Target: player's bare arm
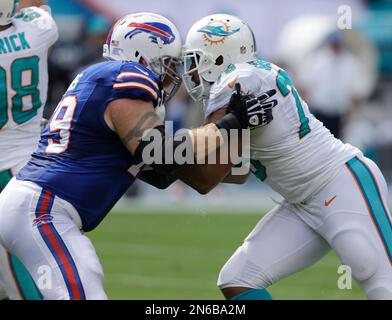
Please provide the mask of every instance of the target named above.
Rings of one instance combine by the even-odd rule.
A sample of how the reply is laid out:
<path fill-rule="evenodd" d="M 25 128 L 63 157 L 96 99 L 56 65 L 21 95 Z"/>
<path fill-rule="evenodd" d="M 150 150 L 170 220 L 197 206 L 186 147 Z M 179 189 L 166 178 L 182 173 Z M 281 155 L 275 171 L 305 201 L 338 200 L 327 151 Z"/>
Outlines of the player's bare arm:
<path fill-rule="evenodd" d="M 189 165 L 178 170 L 173 174 L 177 177 L 182 181 L 196 190 L 202 194 L 206 194 L 216 187 L 224 178 L 230 171 L 233 166 L 231 163 L 223 164 L 220 163 L 219 154 L 219 148 L 217 154 L 217 164 L 201 164 Z"/>
<path fill-rule="evenodd" d="M 221 149 L 224 149 L 223 154 L 228 152 L 228 141 L 223 141 L 218 148 L 216 154 L 216 164 L 199 164 L 188 166 L 177 171 L 176 176 L 188 185 L 192 187 L 202 194 L 206 194 L 218 185 L 229 174 L 233 166 L 229 159 L 228 163 L 221 163 L 220 159 Z M 220 110 L 220 115 L 209 121 L 207 125 L 220 122 L 227 114 L 227 108 Z M 246 110 L 245 101 L 240 92 L 240 87 L 239 83 L 236 87 L 236 96 L 240 98 L 242 102 L 241 106 Z M 234 102 L 233 96 L 228 106 L 229 109 Z M 247 123 L 247 111 L 246 114 L 246 119 L 243 121 Z"/>
<path fill-rule="evenodd" d="M 273 120 L 271 109 L 276 105 L 274 101 L 268 100 L 274 93 L 274 90 L 270 90 L 256 97 L 248 96 L 244 98 L 244 102 L 248 112 L 248 120 L 250 128 L 253 128 L 266 125 Z M 227 183 L 236 184 L 242 184 L 246 182 L 250 173 L 249 169 L 247 173 L 242 175 L 239 174 L 233 175 L 230 170 L 221 182 Z M 214 122 L 219 120 L 226 112 L 226 107 L 222 107 L 211 114 L 208 118 L 208 123 Z M 242 154 L 242 148 L 241 141 L 239 141 L 238 146 L 237 154 L 240 155 Z"/>
<path fill-rule="evenodd" d="M 242 184 L 246 182 L 248 178 L 250 171 L 246 174 L 242 175 L 233 175 L 231 174 L 231 170 L 230 170 L 226 172 L 226 175 L 221 182 L 225 183 L 238 184 Z M 222 108 L 212 113 L 208 118 L 208 123 L 214 122 L 218 120 L 223 117 L 226 112 L 226 108 Z M 238 154 L 241 154 L 241 141 L 239 141 L 238 150 Z"/>
<path fill-rule="evenodd" d="M 123 143 L 132 154 L 136 153 L 136 149 L 139 144 L 144 132 L 149 129 L 159 126 L 163 126 L 162 121 L 157 114 L 151 102 L 146 102 L 141 100 L 119 99 L 112 102 L 105 111 L 104 118 L 109 127 L 119 135 Z M 156 171 L 151 169 L 152 170 L 144 170 L 138 174 L 138 179 L 154 186 L 160 189 L 165 189 L 178 179 L 169 174 L 161 174 Z"/>
<path fill-rule="evenodd" d="M 139 100 L 123 99 L 119 99 L 110 103 L 105 112 L 105 120 L 110 128 L 118 134 L 123 143 L 132 154 L 134 154 L 139 144 L 143 134 L 147 130 L 164 124 L 156 113 L 152 103 Z"/>
<path fill-rule="evenodd" d="M 221 152 L 218 152 L 216 164 L 195 165 L 188 169 L 181 169 L 179 178 L 189 185 L 193 184 L 197 184 L 197 190 L 202 193 L 207 193 L 215 187 L 220 182 L 236 184 L 241 184 L 245 183 L 250 173 L 250 171 L 242 175 L 238 174 L 234 175 L 231 172 L 234 164 L 229 161 L 229 163 L 220 163 L 219 154 Z M 256 97 L 250 96 L 242 97 L 243 106 L 247 111 L 247 117 L 246 121 L 250 127 L 256 127 L 265 125 L 272 121 L 272 113 L 269 112 L 276 104 L 271 105 L 271 101 L 265 102 L 271 96 L 272 92 L 268 91 Z M 226 106 L 219 109 L 210 115 L 207 122 L 209 124 L 218 122 L 227 114 L 227 108 Z M 223 143 L 219 148 L 219 151 L 223 148 L 223 153 L 229 153 L 229 147 L 227 143 Z M 238 155 L 242 155 L 242 150 L 241 139 L 238 143 L 236 151 Z M 240 90 L 240 85 L 236 84 L 236 91 Z M 254 120 L 251 121 L 251 116 Z"/>
<path fill-rule="evenodd" d="M 109 127 L 118 134 L 124 144 L 132 154 L 135 154 L 138 146 L 145 131 L 163 125 L 162 121 L 158 117 L 151 102 L 145 102 L 140 100 L 120 99 L 112 102 L 105 111 L 105 119 Z M 178 178 L 190 186 L 202 193 L 206 193 L 219 182 L 218 178 L 224 176 L 218 165 L 190 165 L 182 167 L 176 172 L 175 177 L 161 174 L 154 170 L 145 171 L 140 174 L 142 180 L 162 189 L 166 187 Z M 211 173 L 217 182 L 213 184 L 209 183 Z M 230 166 L 224 170 L 230 170 Z M 196 145 L 198 140 L 194 140 Z"/>
<path fill-rule="evenodd" d="M 141 159 L 142 150 L 148 143 L 142 141 L 142 136 L 150 129 L 154 129 L 160 130 L 164 139 L 164 131 L 162 122 L 156 113 L 152 103 L 139 100 L 120 99 L 111 102 L 105 112 L 105 119 L 109 127 L 117 133 L 121 139 L 123 143 L 133 155 L 139 155 Z M 218 164 L 194 165 L 163 164 L 151 166 L 161 175 L 165 174 L 179 178 L 187 184 L 201 193 L 206 193 L 214 187 L 225 177 L 233 164 L 228 164 L 220 165 L 218 160 Z M 241 97 L 234 98 L 234 94 L 230 105 L 232 113 L 227 113 L 215 123 L 210 123 L 203 127 L 188 131 L 195 159 L 204 157 L 214 150 L 204 150 L 210 146 L 210 143 L 202 144 L 200 139 L 214 139 L 218 142 L 212 145 L 218 148 L 224 144 L 223 137 L 221 136 L 220 129 L 240 128 L 244 126 L 245 120 L 242 124 L 238 122 L 238 118 L 241 118 L 241 112 L 247 111 L 236 111 L 239 107 Z M 176 179 L 170 179 L 171 182 Z"/>
<path fill-rule="evenodd" d="M 232 177 L 233 180 L 237 179 L 241 181 L 242 176 L 232 176 L 230 172 L 233 166 L 229 159 L 229 163 L 221 163 L 220 160 L 221 148 L 224 153 L 228 154 L 229 147 L 227 143 L 223 143 L 218 149 L 217 154 L 216 164 L 202 164 L 189 166 L 185 168 L 182 168 L 176 172 L 176 176 L 182 181 L 191 186 L 202 194 L 206 194 L 216 187 L 221 182 L 226 182 L 226 177 Z M 222 108 L 216 112 L 216 116 L 212 116 L 207 123 L 214 123 L 226 115 L 226 108 Z M 234 183 L 242 183 L 240 182 L 231 182 Z"/>

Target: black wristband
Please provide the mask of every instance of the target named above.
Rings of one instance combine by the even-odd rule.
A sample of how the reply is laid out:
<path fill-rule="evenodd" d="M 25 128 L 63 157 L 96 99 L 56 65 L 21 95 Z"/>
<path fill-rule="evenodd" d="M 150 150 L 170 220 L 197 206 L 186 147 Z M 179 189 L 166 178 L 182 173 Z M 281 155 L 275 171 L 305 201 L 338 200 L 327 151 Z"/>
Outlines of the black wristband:
<path fill-rule="evenodd" d="M 223 117 L 215 122 L 215 124 L 218 128 L 219 129 L 225 129 L 228 133 L 230 129 L 238 129 L 238 130 L 242 129 L 241 125 L 237 118 L 231 113 L 228 113 Z"/>
<path fill-rule="evenodd" d="M 145 171 L 140 171 L 138 175 L 137 174 L 137 178 L 159 189 L 165 189 L 169 186 L 175 181 L 177 180 L 177 178 L 169 174 L 162 174 L 154 170 L 143 170 Z"/>

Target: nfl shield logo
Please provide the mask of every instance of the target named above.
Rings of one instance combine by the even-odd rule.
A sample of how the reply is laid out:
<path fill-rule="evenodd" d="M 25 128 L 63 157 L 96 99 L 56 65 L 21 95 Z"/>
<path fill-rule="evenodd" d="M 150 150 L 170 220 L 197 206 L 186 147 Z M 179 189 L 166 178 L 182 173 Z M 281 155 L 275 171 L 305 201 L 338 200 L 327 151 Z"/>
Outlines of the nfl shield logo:
<path fill-rule="evenodd" d="M 247 50 L 245 46 L 241 46 L 240 49 L 240 53 L 242 54 L 246 54 Z"/>

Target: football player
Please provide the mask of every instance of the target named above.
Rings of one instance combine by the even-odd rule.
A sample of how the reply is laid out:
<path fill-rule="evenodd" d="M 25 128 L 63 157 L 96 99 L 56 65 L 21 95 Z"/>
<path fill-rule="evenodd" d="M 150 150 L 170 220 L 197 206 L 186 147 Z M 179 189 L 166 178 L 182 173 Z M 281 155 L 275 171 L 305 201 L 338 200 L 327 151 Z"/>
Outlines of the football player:
<path fill-rule="evenodd" d="M 192 151 L 192 156 L 197 159 L 202 153 L 199 142 L 207 136 L 213 139 L 226 139 L 222 134 L 223 130 L 247 128 L 247 113 L 240 94 L 233 95 L 226 114 L 215 123 L 188 132 L 189 139 L 185 141 L 171 141 L 172 149 L 168 149 L 166 142 L 171 139 L 165 136 L 162 115 L 163 101 L 168 101 L 182 81 L 176 68 L 181 61 L 182 42 L 177 27 L 167 19 L 154 13 L 138 13 L 129 15 L 119 20 L 109 33 L 104 49 L 104 55 L 109 61 L 93 65 L 78 75 L 67 90 L 42 134 L 38 149 L 33 154 L 31 159 L 10 182 L 0 196 L 0 242 L 24 263 L 46 299 L 107 299 L 103 287 L 103 274 L 101 265 L 91 242 L 83 233 L 94 229 L 102 220 L 137 177 L 160 188 L 165 188 L 182 175 L 176 171 L 185 168 L 195 173 L 215 175 L 202 165 L 181 165 L 175 160 L 152 163 L 145 167 L 143 154 L 155 141 L 146 141 L 143 137 L 153 131 L 161 137 L 158 148 L 162 155 L 173 154 L 187 141 Z M 191 186 L 202 191 L 203 185 L 190 181 Z"/>
<path fill-rule="evenodd" d="M 391 217 L 387 204 L 387 185 L 381 172 L 373 161 L 365 157 L 360 150 L 335 138 L 309 111 L 307 104 L 300 96 L 285 70 L 269 62 L 256 58 L 256 43 L 249 25 L 237 17 L 223 14 L 214 14 L 201 19 L 192 26 L 187 36 L 184 48 L 185 85 L 192 98 L 205 102 L 205 117 L 212 123 L 224 115 L 235 84 L 240 83 L 244 95 L 261 97 L 250 102 L 254 106 L 248 109 L 251 133 L 250 142 L 250 169 L 253 174 L 283 196 L 284 200 L 265 216 L 261 220 L 224 266 L 219 274 L 218 285 L 227 299 L 269 299 L 268 287 L 279 280 L 313 264 L 331 250 L 336 252 L 342 263 L 351 267 L 353 275 L 370 299 L 392 299 L 392 232 Z M 248 176 L 232 176 L 228 171 L 224 182 L 243 183 Z"/>
<path fill-rule="evenodd" d="M 47 61 L 48 49 L 54 44 L 58 37 L 57 26 L 48 12 L 36 7 L 28 7 L 17 13 L 18 0 L 2 0 L 0 4 L 0 151 L 0 192 L 18 171 L 28 160 L 31 154 L 36 148 L 39 140 L 40 128 L 40 123 L 47 96 L 48 80 Z M 0 247 L 0 286 L 10 299 L 40 299 L 40 295 L 27 271 L 18 259 Z"/>

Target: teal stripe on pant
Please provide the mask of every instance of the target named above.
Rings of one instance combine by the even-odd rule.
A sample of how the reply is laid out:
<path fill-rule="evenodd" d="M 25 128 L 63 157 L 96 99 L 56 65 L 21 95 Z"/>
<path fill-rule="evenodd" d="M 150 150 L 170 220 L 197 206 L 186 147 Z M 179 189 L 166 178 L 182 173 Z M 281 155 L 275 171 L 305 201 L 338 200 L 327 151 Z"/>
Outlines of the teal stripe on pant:
<path fill-rule="evenodd" d="M 392 226 L 388 210 L 385 206 L 378 186 L 375 177 L 366 164 L 356 157 L 347 162 L 347 165 L 357 182 L 360 188 L 375 225 L 380 236 L 390 261 L 392 264 Z"/>

